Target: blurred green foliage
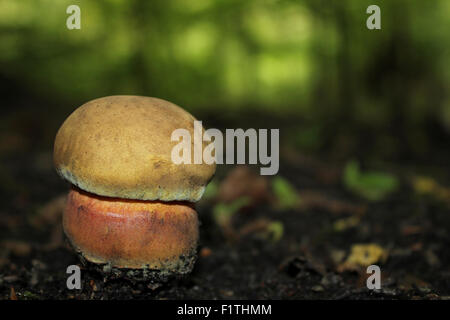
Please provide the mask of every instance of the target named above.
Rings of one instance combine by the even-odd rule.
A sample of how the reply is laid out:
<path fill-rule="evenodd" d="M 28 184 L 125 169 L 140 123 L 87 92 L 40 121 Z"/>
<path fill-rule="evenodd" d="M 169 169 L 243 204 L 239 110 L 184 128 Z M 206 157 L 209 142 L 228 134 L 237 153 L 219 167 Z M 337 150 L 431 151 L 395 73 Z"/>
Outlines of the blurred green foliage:
<path fill-rule="evenodd" d="M 284 226 L 282 222 L 278 221 L 274 221 L 270 223 L 267 228 L 267 232 L 272 242 L 277 242 L 283 237 L 284 231 Z"/>
<path fill-rule="evenodd" d="M 343 178 L 344 183 L 347 188 L 360 196 L 372 201 L 377 201 L 381 200 L 398 188 L 399 183 L 396 177 L 387 173 L 377 172 L 361 172 L 359 165 L 356 161 L 350 161 L 345 168 Z"/>
<path fill-rule="evenodd" d="M 272 181 L 272 189 L 277 200 L 277 203 L 280 209 L 289 209 L 294 208 L 298 206 L 300 202 L 298 192 L 292 184 L 291 184 L 285 179 L 279 176 L 275 176 Z"/>
<path fill-rule="evenodd" d="M 81 103 L 97 97 L 115 94 L 135 94 L 161 97 L 174 102 L 197 114 L 213 110 L 238 115 L 243 109 L 254 108 L 275 114 L 293 114 L 304 123 L 290 138 L 292 143 L 305 149 L 316 149 L 327 137 L 335 135 L 326 131 L 336 127 L 354 127 L 358 130 L 377 131 L 374 147 L 388 152 L 395 149 L 389 129 L 398 127 L 409 132 L 406 138 L 413 147 L 419 150 L 426 139 L 422 130 L 425 122 L 432 118 L 450 129 L 450 102 L 448 92 L 450 80 L 449 56 L 450 4 L 448 0 L 425 1 L 421 0 L 378 1 L 366 0 L 194 0 L 151 1 L 137 0 L 1 0 L 0 5 L 0 77 L 57 102 L 69 112 Z M 373 3 L 381 6 L 382 30 L 371 31 L 366 28 L 366 8 Z M 67 30 L 66 25 L 66 7 L 75 3 L 81 7 L 81 30 Z"/>
<path fill-rule="evenodd" d="M 234 215 L 250 203 L 250 199 L 246 197 L 241 198 L 237 199 L 230 203 L 229 204 L 220 202 L 215 205 L 213 209 L 213 216 L 216 223 L 221 226 L 229 225 L 233 216 Z"/>
<path fill-rule="evenodd" d="M 206 187 L 203 195 L 202 198 L 208 200 L 213 199 L 217 196 L 219 189 L 219 184 L 217 181 L 217 179 L 214 179 L 210 181 Z"/>

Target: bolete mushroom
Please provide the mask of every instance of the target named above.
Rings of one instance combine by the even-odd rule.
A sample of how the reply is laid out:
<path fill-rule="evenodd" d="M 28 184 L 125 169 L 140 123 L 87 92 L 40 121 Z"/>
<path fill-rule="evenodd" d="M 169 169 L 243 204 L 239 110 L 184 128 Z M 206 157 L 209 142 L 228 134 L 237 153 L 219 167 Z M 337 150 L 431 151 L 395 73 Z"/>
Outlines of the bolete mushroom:
<path fill-rule="evenodd" d="M 110 96 L 91 101 L 76 109 L 65 121 L 57 133 L 54 148 L 54 164 L 59 175 L 72 184 L 63 216 L 63 227 L 68 240 L 84 260 L 102 269 L 121 275 L 128 274 L 133 270 L 152 278 L 165 279 L 169 276 L 189 273 L 194 265 L 199 234 L 197 213 L 193 204 L 201 198 L 207 184 L 215 173 L 215 164 L 174 164 L 171 160 L 171 152 L 175 142 L 170 141 L 172 132 L 179 128 L 187 129 L 193 135 L 195 118 L 182 108 L 162 99 L 136 96 Z"/>

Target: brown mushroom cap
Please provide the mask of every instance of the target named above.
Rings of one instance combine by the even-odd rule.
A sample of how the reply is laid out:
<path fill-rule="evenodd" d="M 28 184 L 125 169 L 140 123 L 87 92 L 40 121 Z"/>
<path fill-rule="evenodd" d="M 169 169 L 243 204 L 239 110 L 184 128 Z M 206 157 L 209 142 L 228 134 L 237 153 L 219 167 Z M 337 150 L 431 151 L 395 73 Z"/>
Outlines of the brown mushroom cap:
<path fill-rule="evenodd" d="M 136 96 L 110 96 L 90 101 L 74 111 L 63 124 L 57 134 L 54 147 L 54 163 L 59 175 L 81 189 L 102 196 L 141 200 L 182 201 L 199 201 L 207 184 L 215 172 L 215 164 L 174 164 L 171 159 L 172 148 L 179 142 L 171 140 L 172 131 L 179 128 L 187 129 L 191 134 L 191 141 L 193 145 L 194 129 L 194 117 L 178 106 L 162 99 Z M 192 144 L 191 149 L 193 154 L 194 148 Z"/>

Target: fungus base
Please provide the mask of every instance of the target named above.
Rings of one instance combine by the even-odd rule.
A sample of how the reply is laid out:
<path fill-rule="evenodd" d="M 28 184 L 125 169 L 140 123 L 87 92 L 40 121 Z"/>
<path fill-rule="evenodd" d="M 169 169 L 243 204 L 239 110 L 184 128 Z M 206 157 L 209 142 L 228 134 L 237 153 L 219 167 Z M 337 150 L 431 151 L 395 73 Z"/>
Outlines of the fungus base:
<path fill-rule="evenodd" d="M 189 273 L 192 269 L 196 258 L 196 251 L 198 240 L 198 218 L 192 204 L 184 202 L 139 201 L 102 197 L 73 188 L 69 194 L 63 217 L 63 226 L 66 235 L 71 244 L 82 257 L 86 261 L 112 276 L 129 276 L 134 279 L 142 278 L 144 280 L 155 279 L 159 281 L 164 280 L 173 275 L 181 275 Z"/>

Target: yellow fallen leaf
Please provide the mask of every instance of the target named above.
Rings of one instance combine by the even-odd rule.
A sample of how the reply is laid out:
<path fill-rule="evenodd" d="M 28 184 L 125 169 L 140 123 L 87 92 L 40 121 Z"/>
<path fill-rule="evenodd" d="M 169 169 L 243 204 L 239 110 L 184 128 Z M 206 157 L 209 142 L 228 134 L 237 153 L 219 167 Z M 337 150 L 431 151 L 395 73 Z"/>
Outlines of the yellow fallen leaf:
<path fill-rule="evenodd" d="M 350 255 L 348 257 L 345 262 L 338 267 L 339 271 L 352 270 L 378 263 L 384 263 L 388 256 L 388 251 L 376 244 L 356 244 L 352 246 Z"/>
<path fill-rule="evenodd" d="M 436 188 L 437 184 L 433 179 L 426 177 L 415 177 L 412 182 L 414 189 L 417 193 L 422 194 L 427 194 L 432 193 L 435 188 Z"/>
<path fill-rule="evenodd" d="M 358 216 L 352 216 L 345 218 L 336 220 L 333 225 L 333 229 L 338 232 L 341 232 L 356 226 L 358 225 L 360 221 L 360 217 Z"/>
<path fill-rule="evenodd" d="M 450 203 L 450 188 L 445 187 L 441 185 L 433 179 L 428 177 L 415 177 L 412 181 L 413 187 L 416 193 L 421 194 L 429 195 L 433 196 L 438 199 Z"/>

